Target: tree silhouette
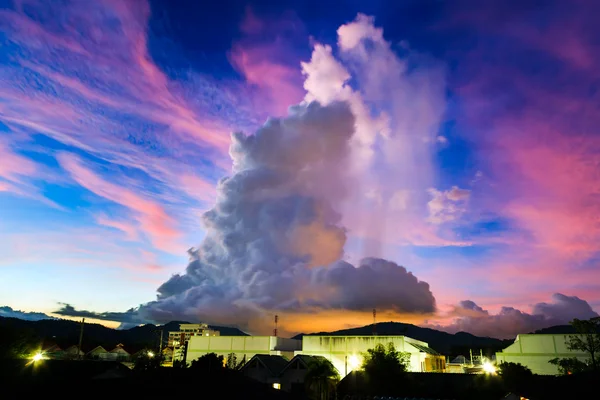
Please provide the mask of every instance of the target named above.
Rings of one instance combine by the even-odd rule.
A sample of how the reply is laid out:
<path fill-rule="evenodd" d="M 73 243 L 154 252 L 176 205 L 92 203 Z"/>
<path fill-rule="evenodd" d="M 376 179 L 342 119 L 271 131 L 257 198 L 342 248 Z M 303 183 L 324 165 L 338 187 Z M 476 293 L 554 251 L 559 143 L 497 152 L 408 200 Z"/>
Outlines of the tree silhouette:
<path fill-rule="evenodd" d="M 40 350 L 40 344 L 41 340 L 36 336 L 32 330 L 22 329 L 17 329 L 7 325 L 0 328 L 0 343 L 2 344 L 0 347 L 0 359 L 5 358 L 25 358 L 29 357 Z"/>
<path fill-rule="evenodd" d="M 584 320 L 574 319 L 571 323 L 578 335 L 576 336 L 569 336 L 566 342 L 567 347 L 572 351 L 577 350 L 589 354 L 590 358 L 590 365 L 594 370 L 598 370 L 598 356 L 600 352 L 600 317 L 596 317 L 589 320 Z"/>
<path fill-rule="evenodd" d="M 584 371 L 588 369 L 588 365 L 584 362 L 574 357 L 570 358 L 556 358 L 549 360 L 549 363 L 557 366 L 560 374 L 563 375 L 567 375 L 579 373 Z"/>
<path fill-rule="evenodd" d="M 340 377 L 336 369 L 330 361 L 322 357 L 314 358 L 309 364 L 305 379 L 305 383 L 307 390 L 310 394 L 312 399 L 319 400 L 328 400 L 335 392 L 335 388 L 340 379 Z"/>
<path fill-rule="evenodd" d="M 191 362 L 190 369 L 199 370 L 207 372 L 211 372 L 218 371 L 224 368 L 224 357 L 215 353 L 208 353 Z"/>
<path fill-rule="evenodd" d="M 378 344 L 372 349 L 367 350 L 364 356 L 362 367 L 368 381 L 369 391 L 373 394 L 392 394 L 397 391 L 399 384 L 407 371 L 410 360 L 410 353 L 397 351 L 393 343 L 389 343 L 387 348 L 382 344 Z"/>
<path fill-rule="evenodd" d="M 532 371 L 527 367 L 519 363 L 507 362 L 502 362 L 498 367 L 498 373 L 502 378 L 506 389 L 514 393 L 522 393 L 529 385 L 533 377 Z"/>
<path fill-rule="evenodd" d="M 227 357 L 226 364 L 226 368 L 233 370 L 239 370 L 245 363 L 245 354 L 242 360 L 238 361 L 237 356 L 235 353 L 229 353 Z"/>

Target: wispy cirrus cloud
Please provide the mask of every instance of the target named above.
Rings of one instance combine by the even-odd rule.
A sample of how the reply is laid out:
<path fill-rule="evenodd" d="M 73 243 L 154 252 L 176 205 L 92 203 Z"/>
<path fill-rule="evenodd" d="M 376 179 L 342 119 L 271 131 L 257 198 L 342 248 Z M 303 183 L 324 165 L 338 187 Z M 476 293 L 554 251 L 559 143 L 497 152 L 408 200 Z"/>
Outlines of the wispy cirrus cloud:
<path fill-rule="evenodd" d="M 485 260 L 487 267 L 473 273 L 480 276 L 493 274 L 495 283 L 487 285 L 487 289 L 505 293 L 508 300 L 534 288 L 538 293 L 561 290 L 582 296 L 593 302 L 600 300 L 597 295 L 589 297 L 590 283 L 598 280 L 597 260 L 600 253 L 600 171 L 600 137 L 596 128 L 600 122 L 597 111 L 600 101 L 597 90 L 591 90 L 597 83 L 600 58 L 594 32 L 598 31 L 591 16 L 599 4 L 589 1 L 578 1 L 568 5 L 560 2 L 546 2 L 542 8 L 510 7 L 508 3 L 482 4 L 456 12 L 450 25 L 465 27 L 484 39 L 464 57 L 465 75 L 455 82 L 456 91 L 464 105 L 460 120 L 464 125 L 464 138 L 475 143 L 476 155 L 485 176 L 486 196 L 473 193 L 471 205 L 474 209 L 490 211 L 511 226 L 496 233 L 498 248 Z M 561 24 L 542 23 L 555 18 L 561 19 Z"/>
<path fill-rule="evenodd" d="M 103 197 L 127 208 L 135 217 L 139 224 L 141 231 L 148 235 L 153 245 L 157 248 L 167 251 L 182 250 L 181 246 L 177 246 L 176 242 L 181 234 L 177 229 L 174 219 L 170 217 L 164 207 L 154 201 L 145 198 L 125 188 L 109 182 L 105 180 L 88 168 L 75 156 L 65 153 L 58 156 L 60 164 L 78 184 L 99 196 Z M 115 222 L 103 220 L 104 225 L 115 226 Z M 121 230 L 129 231 L 132 229 L 119 224 Z"/>
<path fill-rule="evenodd" d="M 298 37 L 305 42 L 307 36 L 303 34 L 302 23 L 292 12 L 276 18 L 258 18 L 251 9 L 247 7 L 245 16 L 240 26 L 244 36 L 233 44 L 229 57 L 230 61 L 233 66 L 255 90 L 253 96 L 255 108 L 255 112 L 263 117 L 285 115 L 289 106 L 299 103 L 306 93 L 302 90 L 302 75 L 297 54 L 293 52 L 293 42 L 290 37 Z"/>

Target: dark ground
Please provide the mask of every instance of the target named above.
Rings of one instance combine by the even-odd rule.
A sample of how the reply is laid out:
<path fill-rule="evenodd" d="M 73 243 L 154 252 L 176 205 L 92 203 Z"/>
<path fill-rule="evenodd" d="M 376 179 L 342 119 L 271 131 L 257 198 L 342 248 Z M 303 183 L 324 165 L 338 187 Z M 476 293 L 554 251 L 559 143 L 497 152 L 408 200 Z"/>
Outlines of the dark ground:
<path fill-rule="evenodd" d="M 223 369 L 209 371 L 173 368 L 162 368 L 146 371 L 131 370 L 118 362 L 92 361 L 45 360 L 32 364 L 26 359 L 0 360 L 0 384 L 2 388 L 0 399 L 4 400 L 38 398 L 76 399 L 89 398 L 129 399 L 134 398 L 176 398 L 189 395 L 204 399 L 247 399 L 276 400 L 297 399 L 286 393 L 242 376 L 238 371 Z M 371 393 L 364 374 L 354 371 L 338 384 L 338 399 L 342 400 L 356 396 L 383 396 L 464 400 L 499 400 L 508 394 L 510 386 L 498 376 L 432 373 L 407 373 L 397 379 L 391 387 L 392 393 Z M 597 398 L 600 375 L 596 373 L 585 373 L 569 376 L 534 376 L 521 384 L 517 394 L 533 400 Z"/>
<path fill-rule="evenodd" d="M 503 381 L 502 377 L 498 376 L 467 374 L 439 373 L 408 373 L 396 381 L 390 393 L 369 393 L 369 384 L 363 372 L 352 372 L 338 384 L 338 398 L 343 400 L 348 397 L 373 395 L 398 397 L 467 400 L 500 400 L 512 391 L 517 394 L 531 400 L 554 400 L 599 398 L 598 393 L 598 382 L 600 382 L 600 375 L 593 372 L 567 376 L 550 376 L 534 375 L 523 382 L 519 382 L 518 389 L 514 389 L 514 383 Z"/>
<path fill-rule="evenodd" d="M 62 400 L 87 398 L 132 399 L 178 398 L 188 396 L 205 399 L 247 399 L 284 400 L 290 398 L 287 394 L 245 377 L 238 372 L 225 369 L 210 372 L 175 368 L 161 368 L 149 371 L 132 371 L 118 362 L 96 361 L 79 361 L 47 360 L 27 365 L 28 360 L 2 360 L 0 364 L 0 380 L 2 387 L 1 400 L 40 398 L 54 398 Z"/>

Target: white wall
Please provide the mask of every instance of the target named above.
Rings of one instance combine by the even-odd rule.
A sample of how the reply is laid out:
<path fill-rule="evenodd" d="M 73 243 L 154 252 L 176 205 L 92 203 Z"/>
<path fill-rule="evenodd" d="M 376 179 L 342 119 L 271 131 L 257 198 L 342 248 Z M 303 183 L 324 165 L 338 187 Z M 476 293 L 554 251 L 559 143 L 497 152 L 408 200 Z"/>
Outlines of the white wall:
<path fill-rule="evenodd" d="M 533 373 L 544 375 L 554 375 L 558 374 L 558 368 L 548 362 L 554 358 L 567 358 L 576 357 L 582 361 L 586 361 L 588 357 L 585 353 L 570 351 L 565 344 L 570 335 L 558 334 L 554 335 L 550 334 L 523 334 L 517 336 L 516 341 L 501 352 L 496 353 L 497 363 L 506 362 L 510 362 L 519 363 L 531 369 Z"/>
<path fill-rule="evenodd" d="M 390 343 L 393 343 L 396 350 L 398 351 L 411 353 L 409 370 L 415 372 L 420 372 L 422 363 L 426 359 L 426 354 L 421 352 L 414 347 L 410 345 L 410 341 L 417 343 L 423 346 L 428 346 L 427 343 L 404 337 L 405 336 L 304 336 L 302 342 L 302 354 L 320 356 L 324 357 L 331 361 L 342 377 L 353 370 L 361 367 L 363 359 L 363 353 L 379 344 L 386 346 Z"/>
<path fill-rule="evenodd" d="M 208 353 L 215 353 L 218 355 L 222 355 L 226 358 L 228 354 L 235 353 L 238 361 L 241 361 L 245 354 L 247 362 L 256 354 L 260 354 L 283 355 L 292 358 L 294 351 L 301 349 L 301 341 L 270 336 L 192 336 L 189 341 L 186 359 L 188 363 Z"/>

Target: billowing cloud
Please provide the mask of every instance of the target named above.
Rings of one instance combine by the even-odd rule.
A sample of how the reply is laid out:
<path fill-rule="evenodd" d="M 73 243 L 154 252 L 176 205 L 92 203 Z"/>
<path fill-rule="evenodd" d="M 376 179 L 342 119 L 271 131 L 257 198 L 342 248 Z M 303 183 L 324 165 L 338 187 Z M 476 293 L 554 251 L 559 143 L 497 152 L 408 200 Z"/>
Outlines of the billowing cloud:
<path fill-rule="evenodd" d="M 539 303 L 534 306 L 532 313 L 536 315 L 542 315 L 548 319 L 560 321 L 562 322 L 569 321 L 575 318 L 580 319 L 587 319 L 599 316 L 596 312 L 592 310 L 591 306 L 586 301 L 574 296 L 568 296 L 558 293 L 553 294 L 551 303 Z"/>
<path fill-rule="evenodd" d="M 355 266 L 344 260 L 348 233 L 374 235 L 379 241 L 389 236 L 403 243 L 443 246 L 468 243 L 438 237 L 436 230 L 425 225 L 427 188 L 433 184 L 432 155 L 445 106 L 443 69 L 432 61 L 424 69 L 406 68 L 411 61 L 398 58 L 370 17 L 361 16 L 338 30 L 340 56 L 336 57 L 331 46 L 315 43 L 310 60 L 301 64 L 306 94 L 303 102 L 290 108 L 287 117 L 270 119 L 253 134 L 233 133 L 229 153 L 233 163 L 232 174 L 218 181 L 214 206 L 202 216 L 206 234 L 201 244 L 189 251 L 190 261 L 184 273 L 174 275 L 159 287 L 157 300 L 141 306 L 138 311 L 141 318 L 151 320 L 192 319 L 257 327 L 265 316 L 278 312 L 302 314 L 313 312 L 369 312 L 373 308 L 398 315 L 428 315 L 435 311 L 435 299 L 427 284 L 396 263 L 377 258 L 380 252 L 375 248 L 365 249 L 362 260 Z M 266 60 L 259 47 L 243 41 L 230 53 L 230 59 L 249 82 L 275 95 L 286 73 L 280 65 Z M 261 37 L 264 27 L 255 17 L 243 25 L 247 35 Z M 389 235 L 382 223 L 388 222 L 388 210 L 392 211 L 394 235 Z M 412 226 L 404 234 L 396 226 Z M 369 211 L 368 215 L 357 215 L 360 209 Z"/>
<path fill-rule="evenodd" d="M 428 325 L 433 328 L 444 330 L 452 333 L 464 331 L 477 335 L 501 338 L 512 338 L 519 333 L 529 333 L 542 328 L 556 325 L 567 324 L 574 318 L 587 319 L 598 316 L 586 301 L 574 296 L 567 296 L 556 292 L 552 297 L 552 302 L 534 304 L 531 314 L 512 307 L 502 307 L 498 313 L 493 314 L 469 300 L 463 301 L 453 308 L 451 315 L 456 317 L 450 325 Z"/>
<path fill-rule="evenodd" d="M 421 282 L 404 268 L 384 260 L 364 259 L 357 268 L 341 260 L 347 233 L 339 223 L 340 217 L 333 207 L 344 199 L 349 181 L 345 177 L 355 118 L 346 103 L 333 103 L 325 107 L 314 102 L 293 107 L 288 117 L 270 120 L 253 135 L 233 134 L 230 152 L 234 167 L 232 176 L 222 179 L 218 184 L 216 205 L 202 217 L 207 234 L 199 248 L 190 251 L 191 261 L 184 275 L 175 275 L 158 289 L 158 301 L 143 305 L 139 312 L 152 319 L 198 317 L 218 322 L 232 322 L 244 315 L 247 320 L 260 317 L 263 313 L 277 311 L 296 312 L 309 309 L 367 310 L 378 308 L 400 312 L 431 313 L 435 308 L 435 301 L 426 282 Z"/>
<path fill-rule="evenodd" d="M 33 321 L 41 320 L 46 319 L 53 319 L 53 318 L 43 313 L 37 312 L 27 312 L 19 310 L 15 310 L 8 306 L 2 306 L 0 309 L 0 317 L 11 318 L 16 318 L 24 320 Z"/>

